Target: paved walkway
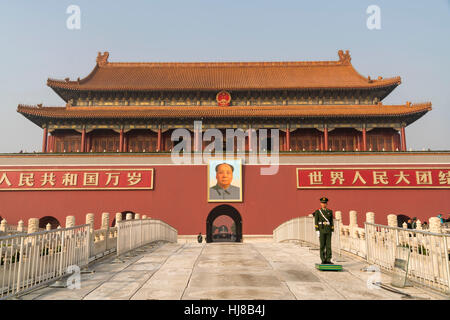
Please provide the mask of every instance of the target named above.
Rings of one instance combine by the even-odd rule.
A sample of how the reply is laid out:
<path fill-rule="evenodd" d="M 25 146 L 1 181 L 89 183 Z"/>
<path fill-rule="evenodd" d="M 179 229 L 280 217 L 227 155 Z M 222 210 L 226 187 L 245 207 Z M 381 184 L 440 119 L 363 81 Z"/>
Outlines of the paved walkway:
<path fill-rule="evenodd" d="M 402 299 L 402 295 L 381 289 L 369 289 L 365 281 L 374 274 L 360 271 L 367 264 L 344 256 L 344 272 L 321 272 L 315 269 L 314 264 L 318 262 L 318 251 L 292 243 L 218 243 L 204 244 L 190 243 L 184 244 L 154 243 L 134 251 L 131 255 L 123 257 L 123 263 L 112 257 L 104 259 L 91 267 L 96 273 L 81 275 L 81 289 L 53 288 L 46 287 L 25 295 L 21 299 L 84 299 L 88 300 L 107 299 L 272 299 L 296 299 L 300 300 L 321 299 Z M 442 297 L 418 288 L 400 289 L 414 296 L 418 299 L 434 299 Z M 383 274 L 381 279 L 383 283 L 390 284 L 390 277 Z"/>

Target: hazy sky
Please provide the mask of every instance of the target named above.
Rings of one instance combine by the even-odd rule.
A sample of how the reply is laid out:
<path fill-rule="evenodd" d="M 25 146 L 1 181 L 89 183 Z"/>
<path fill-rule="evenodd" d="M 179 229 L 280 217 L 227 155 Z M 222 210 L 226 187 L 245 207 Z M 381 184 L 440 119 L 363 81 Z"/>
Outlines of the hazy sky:
<path fill-rule="evenodd" d="M 46 84 L 47 78 L 84 77 L 94 68 L 97 51 L 110 51 L 109 61 L 232 61 L 337 60 L 338 49 L 350 50 L 353 65 L 364 76 L 379 77 L 401 76 L 402 84 L 384 100 L 383 104 L 402 104 L 407 101 L 418 102 L 431 101 L 434 109 L 406 129 L 408 147 L 415 149 L 429 148 L 437 150 L 450 150 L 450 0 L 418 1 L 367 1 L 363 0 L 345 1 L 282 1 L 245 0 L 135 1 L 61 1 L 8 1 L 0 0 L 0 36 L 1 41 L 0 60 L 0 129 L 1 137 L 0 152 L 41 151 L 42 130 L 16 112 L 18 103 L 60 106 L 65 104 Z M 70 30 L 66 27 L 67 7 L 72 4 L 81 7 L 81 30 Z M 369 5 L 378 5 L 381 10 L 381 30 L 369 30 L 366 25 L 367 16 L 366 10 Z"/>

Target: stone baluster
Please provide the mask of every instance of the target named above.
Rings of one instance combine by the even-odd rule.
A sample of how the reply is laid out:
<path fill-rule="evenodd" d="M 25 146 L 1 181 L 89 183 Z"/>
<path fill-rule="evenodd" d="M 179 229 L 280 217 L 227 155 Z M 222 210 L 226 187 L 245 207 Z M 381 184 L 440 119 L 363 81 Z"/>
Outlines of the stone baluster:
<path fill-rule="evenodd" d="M 34 233 L 39 231 L 39 219 L 37 218 L 30 218 L 28 221 L 28 233 Z"/>
<path fill-rule="evenodd" d="M 7 230 L 6 231 L 7 227 L 7 223 L 6 219 L 3 219 L 0 224 L 0 231 L 2 232 L 6 232 Z"/>
<path fill-rule="evenodd" d="M 103 214 L 102 212 L 102 218 L 101 229 L 108 229 L 109 227 L 109 213 L 104 212 Z"/>
<path fill-rule="evenodd" d="M 115 216 L 115 224 L 116 222 L 115 226 L 117 226 L 117 223 L 121 221 L 122 221 L 122 214 L 121 212 L 117 212 Z"/>
<path fill-rule="evenodd" d="M 439 218 L 435 217 L 431 217 L 429 220 L 429 231 L 435 233 L 442 233 L 441 227 L 441 223 Z"/>
<path fill-rule="evenodd" d="M 375 213 L 373 212 L 367 212 L 366 215 L 366 222 L 369 223 L 374 224 L 375 222 Z"/>
<path fill-rule="evenodd" d="M 24 232 L 24 224 L 23 220 L 21 220 L 18 222 L 17 231 L 20 232 Z"/>
<path fill-rule="evenodd" d="M 46 231 L 50 231 L 51 229 L 51 225 L 49 222 L 46 226 Z"/>
<path fill-rule="evenodd" d="M 133 214 L 131 213 L 127 213 L 126 216 L 126 220 L 132 220 L 133 218 Z"/>
<path fill-rule="evenodd" d="M 94 231 L 94 227 L 95 215 L 92 213 L 87 213 L 86 216 L 86 224 L 89 224 L 90 226 L 90 232 L 93 233 Z"/>
<path fill-rule="evenodd" d="M 75 216 L 67 216 L 66 218 L 66 222 L 65 227 L 67 228 L 74 227 L 75 225 Z"/>
<path fill-rule="evenodd" d="M 358 226 L 357 219 L 357 213 L 355 210 L 351 210 L 349 213 L 349 223 L 350 233 L 352 237 L 356 238 L 358 237 L 357 230 Z"/>
<path fill-rule="evenodd" d="M 140 218 L 140 214 L 136 213 L 134 219 L 139 220 Z"/>
<path fill-rule="evenodd" d="M 387 217 L 388 222 L 388 226 L 393 227 L 398 227 L 397 215 L 393 214 L 389 214 Z"/>
<path fill-rule="evenodd" d="M 416 229 L 419 230 L 423 230 L 421 221 L 420 220 L 419 218 L 416 222 Z"/>

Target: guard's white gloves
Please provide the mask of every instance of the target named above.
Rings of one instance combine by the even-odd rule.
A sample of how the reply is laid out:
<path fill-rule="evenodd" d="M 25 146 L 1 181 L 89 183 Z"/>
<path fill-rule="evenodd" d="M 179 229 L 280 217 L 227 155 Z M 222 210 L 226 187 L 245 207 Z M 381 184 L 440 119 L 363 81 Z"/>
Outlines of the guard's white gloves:
<path fill-rule="evenodd" d="M 316 231 L 317 237 L 320 238 L 320 232 L 318 231 Z"/>

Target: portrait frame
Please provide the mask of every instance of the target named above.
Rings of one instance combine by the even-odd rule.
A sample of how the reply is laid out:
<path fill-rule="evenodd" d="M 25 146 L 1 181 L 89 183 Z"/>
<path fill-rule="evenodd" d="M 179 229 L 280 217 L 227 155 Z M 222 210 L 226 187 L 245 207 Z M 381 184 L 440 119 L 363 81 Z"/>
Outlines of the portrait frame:
<path fill-rule="evenodd" d="M 242 191 L 242 159 L 238 158 L 232 159 L 209 159 L 207 167 L 207 202 L 243 202 Z M 233 178 L 231 182 L 231 185 L 239 188 L 239 197 L 235 199 L 212 199 L 211 194 L 211 188 L 217 185 L 217 182 L 215 168 L 217 165 L 222 163 L 226 163 L 233 166 Z"/>

